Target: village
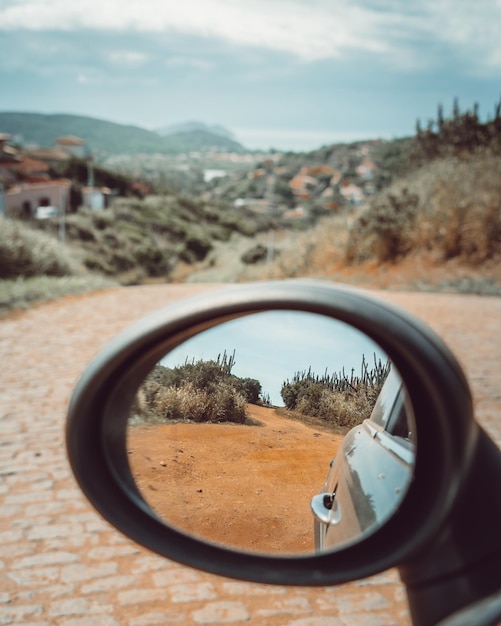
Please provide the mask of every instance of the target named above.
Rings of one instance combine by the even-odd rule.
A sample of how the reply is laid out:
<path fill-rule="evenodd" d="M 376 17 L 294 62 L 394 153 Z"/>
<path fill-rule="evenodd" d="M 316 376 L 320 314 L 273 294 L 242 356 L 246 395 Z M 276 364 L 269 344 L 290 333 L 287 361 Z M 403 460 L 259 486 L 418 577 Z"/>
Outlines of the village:
<path fill-rule="evenodd" d="M 66 136 L 57 138 L 52 147 L 36 147 L 20 148 L 12 143 L 12 136 L 6 133 L 0 133 L 0 215 L 22 219 L 38 218 L 42 219 L 67 213 L 76 210 L 73 181 L 67 178 L 57 177 L 57 167 L 71 159 L 86 159 L 88 170 L 87 185 L 81 188 L 78 202 L 81 206 L 96 209 L 102 209 L 110 205 L 111 198 L 116 194 L 113 190 L 104 187 L 95 188 L 93 178 L 93 161 L 87 150 L 85 141 L 75 136 Z"/>
<path fill-rule="evenodd" d="M 378 189 L 377 178 L 380 169 L 374 161 L 374 152 L 380 142 L 375 141 L 327 147 L 311 153 L 282 153 L 274 151 L 267 154 L 241 154 L 219 151 L 179 154 L 174 159 L 160 155 L 116 156 L 108 159 L 106 165 L 111 170 L 114 164 L 121 176 L 129 177 L 130 185 L 127 191 L 97 183 L 93 172 L 97 164 L 85 139 L 72 135 L 56 137 L 52 146 L 29 145 L 22 147 L 13 141 L 13 136 L 7 133 L 0 133 L 0 215 L 24 220 L 49 218 L 76 212 L 81 208 L 100 210 L 110 207 L 115 197 L 132 193 L 144 196 L 150 193 L 162 193 L 162 171 L 169 167 L 174 177 L 191 170 L 198 176 L 191 195 L 198 195 L 202 200 L 222 202 L 237 209 L 245 208 L 257 213 L 271 213 L 287 220 L 309 220 L 313 214 L 333 212 L 362 205 Z M 70 161 L 77 161 L 85 167 L 85 182 L 61 174 Z M 125 162 L 129 162 L 129 168 L 119 167 Z M 157 164 L 155 169 L 150 168 L 153 160 Z"/>

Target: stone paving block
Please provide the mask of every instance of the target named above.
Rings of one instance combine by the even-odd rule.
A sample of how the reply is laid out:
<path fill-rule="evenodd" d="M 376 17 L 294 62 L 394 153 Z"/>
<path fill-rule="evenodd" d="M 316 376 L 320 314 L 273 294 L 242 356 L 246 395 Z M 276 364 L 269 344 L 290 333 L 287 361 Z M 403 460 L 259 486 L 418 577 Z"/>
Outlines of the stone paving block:
<path fill-rule="evenodd" d="M 165 612 L 150 612 L 138 617 L 133 618 L 128 622 L 129 626 L 149 626 L 173 624 L 182 624 L 186 623 L 186 615 L 182 613 Z"/>
<path fill-rule="evenodd" d="M 75 523 L 76 524 L 54 524 L 49 522 L 53 521 L 49 518 L 48 523 L 36 526 L 29 531 L 27 539 L 30 541 L 55 538 L 60 539 L 63 537 L 70 537 L 82 535 L 84 531 L 83 525 Z"/>
<path fill-rule="evenodd" d="M 96 580 L 86 584 L 81 587 L 81 593 L 86 594 L 114 590 L 132 586 L 136 581 L 136 577 L 132 575 L 119 575 L 115 576 L 110 576 Z"/>
<path fill-rule="evenodd" d="M 100 615 L 105 614 L 109 614 L 113 612 L 113 605 L 93 602 L 86 599 L 77 597 L 52 602 L 49 609 L 49 614 L 54 617 L 66 617 L 74 615 L 78 615 L 83 616 L 96 614 Z"/>
<path fill-rule="evenodd" d="M 18 624 L 26 618 L 32 619 L 35 616 L 41 616 L 44 610 L 42 605 L 38 604 L 36 605 L 22 605 L 0 606 L 0 624 Z"/>
<path fill-rule="evenodd" d="M 158 572 L 153 574 L 153 580 L 156 586 L 161 587 L 165 587 L 169 585 L 176 584 L 198 582 L 201 577 L 199 573 L 191 569 L 183 569 L 177 566 L 176 568 Z"/>
<path fill-rule="evenodd" d="M 75 585 L 63 584 L 51 585 L 42 587 L 42 586 L 18 593 L 18 598 L 22 600 L 33 600 L 40 596 L 47 597 L 53 599 L 64 596 L 73 595 L 75 592 Z"/>
<path fill-rule="evenodd" d="M 0 507 L 0 518 L 7 518 L 12 517 L 22 511 L 22 510 L 21 506 L 9 505 L 3 505 L 1 506 Z"/>
<path fill-rule="evenodd" d="M 131 573 L 138 574 L 160 570 L 165 571 L 174 568 L 179 568 L 179 566 L 170 561 L 163 559 L 159 556 L 147 555 L 139 555 L 132 565 Z M 160 577 L 158 583 L 160 587 L 164 584 L 162 578 Z"/>
<path fill-rule="evenodd" d="M 357 613 L 352 613 L 347 616 L 343 616 L 341 619 L 343 626 L 399 626 L 398 622 L 388 614 L 379 614 Z"/>
<path fill-rule="evenodd" d="M 12 530 L 0 532 L 0 545 L 4 544 L 17 542 L 21 540 L 23 536 L 23 530 Z"/>
<path fill-rule="evenodd" d="M 268 617 L 278 615 L 310 614 L 313 612 L 313 611 L 308 598 L 292 598 L 288 598 L 282 601 L 273 601 L 270 608 L 256 610 L 256 616 L 263 617 Z"/>
<path fill-rule="evenodd" d="M 221 585 L 224 591 L 232 595 L 244 595 L 248 596 L 259 595 L 281 595 L 289 593 L 286 587 L 270 585 L 255 585 L 251 583 L 236 581 L 232 581 L 230 582 L 225 582 Z"/>
<path fill-rule="evenodd" d="M 21 538 L 20 542 L 15 542 L 11 544 L 6 544 L 0 545 L 0 557 L 11 558 L 15 558 L 34 553 L 36 550 L 36 546 L 32 543 L 24 542 Z"/>
<path fill-rule="evenodd" d="M 13 564 L 13 569 L 32 568 L 41 565 L 46 566 L 50 565 L 70 563 L 78 560 L 78 555 L 68 552 L 49 552 L 21 558 Z"/>
<path fill-rule="evenodd" d="M 116 563 L 113 562 L 90 566 L 82 564 L 66 566 L 61 569 L 60 576 L 61 581 L 66 582 L 81 582 L 105 577 L 111 575 L 116 574 L 118 568 Z"/>
<path fill-rule="evenodd" d="M 131 589 L 119 592 L 117 596 L 118 603 L 124 606 L 133 604 L 150 603 L 156 601 L 164 601 L 168 599 L 169 595 L 166 590 L 158 589 Z"/>
<path fill-rule="evenodd" d="M 295 620 L 292 622 L 287 622 L 286 626 L 346 626 L 336 617 L 326 616 L 321 617 L 308 617 L 301 619 Z"/>
<path fill-rule="evenodd" d="M 53 494 L 47 491 L 43 491 L 39 492 L 31 492 L 19 494 L 11 495 L 7 496 L 5 500 L 5 504 L 21 504 L 39 502 L 48 502 L 52 500 Z"/>
<path fill-rule="evenodd" d="M 250 620 L 250 615 L 245 605 L 238 602 L 221 601 L 208 604 L 201 609 L 197 610 L 192 613 L 193 620 L 199 624 L 217 624 L 238 623 Z"/>
<path fill-rule="evenodd" d="M 33 471 L 25 474 L 23 473 L 16 473 L 12 475 L 5 478 L 6 482 L 11 486 L 15 486 L 21 483 L 29 484 L 30 485 L 37 482 L 49 479 L 50 475 L 52 475 L 47 472 L 43 471 Z"/>
<path fill-rule="evenodd" d="M 100 615 L 98 616 L 76 617 L 71 617 L 63 620 L 59 622 L 58 626 L 123 626 L 114 617 L 106 615 Z"/>
<path fill-rule="evenodd" d="M 51 515 L 58 515 L 67 509 L 67 507 L 64 503 L 51 501 L 53 502 L 45 502 L 41 504 L 36 504 L 27 506 L 25 510 L 25 514 L 27 518 L 33 518 L 37 519 L 43 515 L 53 514 Z"/>
<path fill-rule="evenodd" d="M 218 597 L 218 595 L 212 583 L 208 582 L 199 582 L 201 583 L 191 584 L 171 585 L 168 589 L 172 603 L 179 603 L 197 601 L 214 599 Z"/>
<path fill-rule="evenodd" d="M 88 553 L 88 557 L 91 559 L 101 561 L 108 561 L 108 560 L 123 556 L 128 556 L 140 553 L 140 550 L 135 545 L 129 544 L 121 545 L 106 547 L 99 546 L 101 547 L 92 548 Z"/>
<path fill-rule="evenodd" d="M 58 579 L 60 574 L 60 569 L 57 567 L 39 567 L 41 568 L 20 570 L 17 572 L 10 572 L 9 577 L 19 585 L 22 586 L 31 586 L 29 587 L 48 585 L 52 583 Z"/>

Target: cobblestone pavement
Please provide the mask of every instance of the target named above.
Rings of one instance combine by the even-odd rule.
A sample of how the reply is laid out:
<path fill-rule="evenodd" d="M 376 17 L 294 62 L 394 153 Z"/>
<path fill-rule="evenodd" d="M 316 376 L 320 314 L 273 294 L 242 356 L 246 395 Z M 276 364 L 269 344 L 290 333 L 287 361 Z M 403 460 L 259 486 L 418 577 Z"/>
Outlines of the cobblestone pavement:
<path fill-rule="evenodd" d="M 122 537 L 93 511 L 80 494 L 69 471 L 63 443 L 63 423 L 72 388 L 87 363 L 106 341 L 135 319 L 174 300 L 214 288 L 207 285 L 138 286 L 80 297 L 71 297 L 36 307 L 0 321 L 0 353 L 3 365 L 0 390 L 0 624 L 82 626 L 146 626 L 158 624 L 256 624 L 292 626 L 384 626 L 408 624 L 404 591 L 394 570 L 357 583 L 327 589 L 285 588 L 237 582 L 199 572 L 157 557 Z M 501 444 L 500 349 L 501 299 L 449 295 L 382 293 L 378 294 L 412 311 L 436 329 L 455 351 L 466 370 L 473 387 L 479 419 Z"/>

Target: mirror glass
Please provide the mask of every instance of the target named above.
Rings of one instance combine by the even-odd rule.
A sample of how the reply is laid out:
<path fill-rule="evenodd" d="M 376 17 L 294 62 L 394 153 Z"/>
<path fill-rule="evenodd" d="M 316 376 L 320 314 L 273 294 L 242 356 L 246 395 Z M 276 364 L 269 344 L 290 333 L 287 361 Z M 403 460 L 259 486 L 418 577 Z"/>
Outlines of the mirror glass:
<path fill-rule="evenodd" d="M 168 524 L 204 540 L 237 549 L 275 555 L 305 554 L 334 549 L 369 534 L 395 513 L 412 479 L 415 441 L 412 413 L 401 380 L 384 352 L 371 339 L 345 323 L 320 315 L 294 311 L 270 311 L 237 318 L 201 332 L 164 356 L 139 387 L 128 419 L 127 452 L 132 474 L 143 497 L 159 517 Z"/>

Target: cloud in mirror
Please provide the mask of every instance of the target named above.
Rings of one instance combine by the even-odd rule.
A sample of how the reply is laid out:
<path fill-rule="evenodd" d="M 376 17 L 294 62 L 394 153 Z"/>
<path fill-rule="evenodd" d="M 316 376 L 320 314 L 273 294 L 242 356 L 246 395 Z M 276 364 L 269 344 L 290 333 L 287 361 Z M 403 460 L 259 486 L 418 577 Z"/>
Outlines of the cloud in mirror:
<path fill-rule="evenodd" d="M 274 311 L 243 316 L 202 332 L 164 356 L 139 388 L 130 414 L 127 441 L 129 463 L 140 492 L 156 514 L 169 524 L 206 541 L 242 550 L 270 554 L 306 554 L 336 547 L 348 541 L 356 541 L 384 523 L 398 507 L 412 477 L 414 443 L 411 411 L 400 379 L 381 348 L 361 332 L 337 320 L 315 314 L 292 311 Z M 405 409 L 399 420 L 393 414 L 397 395 Z"/>

